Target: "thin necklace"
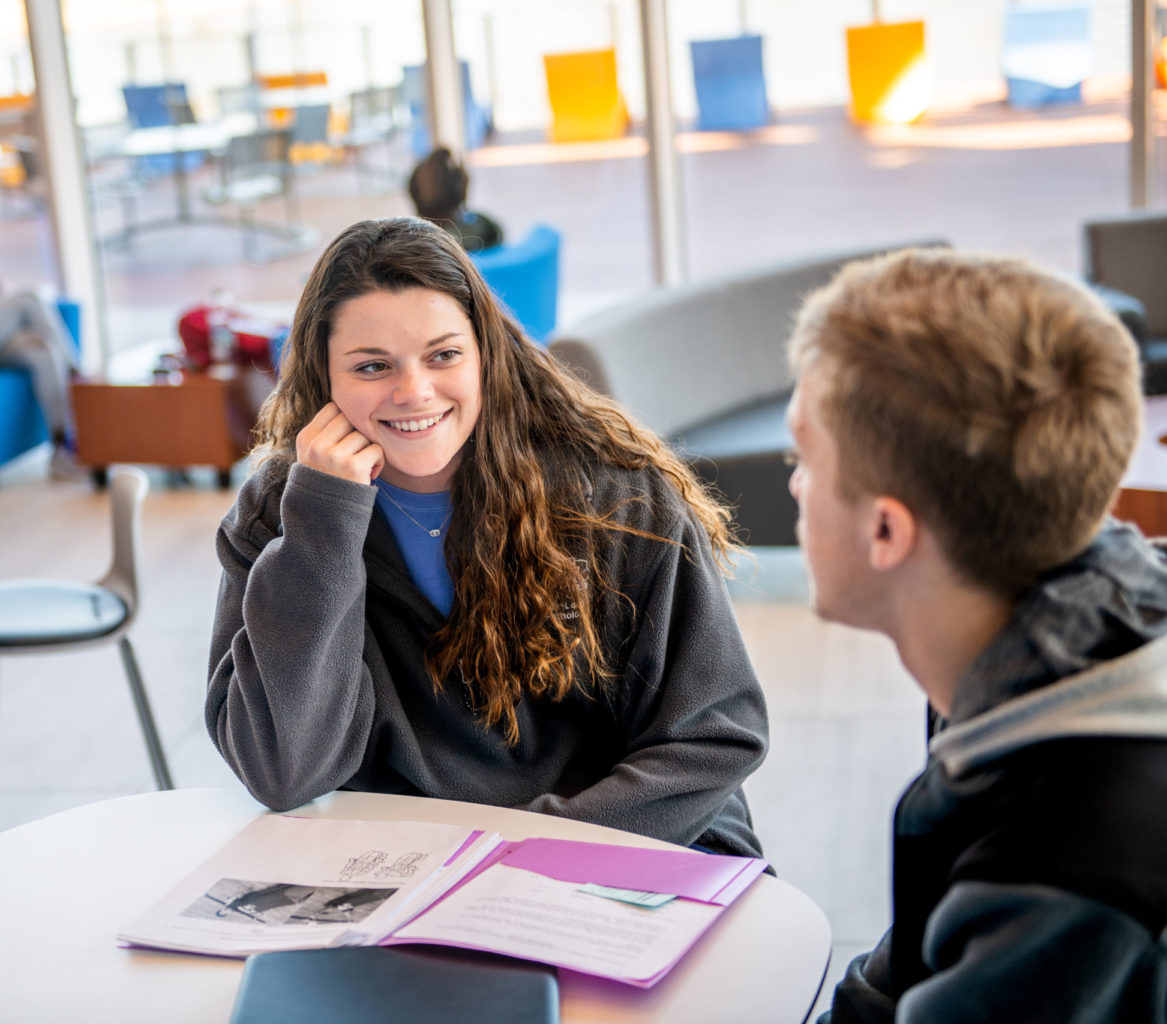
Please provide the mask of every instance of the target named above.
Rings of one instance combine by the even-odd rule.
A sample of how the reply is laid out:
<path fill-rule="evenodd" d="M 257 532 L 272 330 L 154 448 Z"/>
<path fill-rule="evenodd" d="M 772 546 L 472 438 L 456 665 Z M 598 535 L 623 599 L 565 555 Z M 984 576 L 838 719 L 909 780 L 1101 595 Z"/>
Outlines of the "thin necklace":
<path fill-rule="evenodd" d="M 405 517 L 433 538 L 439 537 L 446 526 L 452 513 L 452 507 L 448 510 L 445 518 L 439 527 L 432 529 L 428 528 L 417 520 L 399 503 L 394 498 L 387 490 L 383 490 L 383 492 L 393 505 L 398 508 Z"/>

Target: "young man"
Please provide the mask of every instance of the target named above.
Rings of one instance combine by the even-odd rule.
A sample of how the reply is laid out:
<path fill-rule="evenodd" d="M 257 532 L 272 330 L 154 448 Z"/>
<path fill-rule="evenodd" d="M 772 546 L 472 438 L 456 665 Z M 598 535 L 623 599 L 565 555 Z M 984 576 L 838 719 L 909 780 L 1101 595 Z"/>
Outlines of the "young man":
<path fill-rule="evenodd" d="M 887 634 L 939 717 L 926 766 L 901 797 L 894 821 L 892 927 L 874 951 L 852 962 L 824 1022 L 1164 1022 L 1167 1007 L 1167 560 L 1135 530 L 1106 518 L 1136 440 L 1141 411 L 1137 351 L 1118 321 L 1085 289 L 1021 262 L 936 250 L 905 252 L 850 266 L 805 304 L 790 344 L 799 379 L 789 416 L 800 460 L 790 486 L 800 506 L 800 536 L 820 616 Z"/>

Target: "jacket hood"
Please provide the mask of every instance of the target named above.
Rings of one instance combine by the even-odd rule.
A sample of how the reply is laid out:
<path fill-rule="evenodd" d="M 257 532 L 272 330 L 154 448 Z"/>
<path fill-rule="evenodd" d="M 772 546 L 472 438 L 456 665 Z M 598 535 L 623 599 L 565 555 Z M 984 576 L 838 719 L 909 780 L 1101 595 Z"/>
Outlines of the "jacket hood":
<path fill-rule="evenodd" d="M 949 726 L 936 736 L 929 749 L 955 774 L 1038 740 L 1081 735 L 1167 736 L 1167 554 L 1131 527 L 1110 520 L 1083 554 L 1049 574 L 1022 598 L 1009 624 L 973 662 L 958 685 Z"/>
<path fill-rule="evenodd" d="M 1046 740 L 1090 736 L 1117 736 L 1167 739 L 1167 636 L 1163 636 L 1125 655 L 1032 692 L 941 732 L 930 742 L 930 754 L 941 762 L 953 777 L 1023 747 Z"/>
<path fill-rule="evenodd" d="M 1050 572 L 1021 599 L 1009 623 L 973 661 L 958 685 L 949 722 L 954 725 L 976 716 L 1004 702 L 1130 652 L 1167 632 L 1167 555 L 1130 526 L 1109 520 L 1088 548 L 1071 561 Z"/>

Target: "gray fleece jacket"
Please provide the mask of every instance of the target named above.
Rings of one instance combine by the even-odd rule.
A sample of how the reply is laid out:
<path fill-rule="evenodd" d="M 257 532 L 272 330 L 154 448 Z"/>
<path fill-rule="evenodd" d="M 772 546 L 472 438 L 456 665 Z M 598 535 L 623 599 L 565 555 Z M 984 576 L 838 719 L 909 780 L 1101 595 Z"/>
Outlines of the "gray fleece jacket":
<path fill-rule="evenodd" d="M 950 723 L 931 741 L 928 765 L 902 795 L 894 818 L 893 925 L 874 951 L 853 961 L 822 1024 L 921 1024 L 992 1021 L 1002 1024 L 1165 1024 L 1167 1020 L 1167 562 L 1135 530 L 1110 524 L 1081 557 L 1051 573 L 1021 601 L 1011 621 L 961 678 Z"/>
<path fill-rule="evenodd" d="M 608 661 L 619 678 L 609 692 L 555 701 L 525 697 L 518 707 L 520 740 L 508 748 L 498 727 L 486 729 L 473 712 L 472 681 L 451 679 L 436 693 L 422 661 L 427 642 L 444 619 L 413 583 L 385 517 L 375 511 L 375 489 L 303 467 L 268 461 L 244 484 L 216 539 L 223 571 L 211 649 L 206 719 L 210 735 L 225 759 L 256 798 L 275 809 L 290 809 L 337 788 L 410 794 L 523 808 L 597 823 L 687 845 L 698 843 L 720 852 L 757 856 L 761 852 L 740 785 L 766 754 L 767 721 L 764 701 L 706 537 L 676 492 L 656 474 L 605 471 L 593 479 L 593 507 L 669 542 L 601 530 L 596 561 L 606 565 L 615 585 L 596 594 Z"/>

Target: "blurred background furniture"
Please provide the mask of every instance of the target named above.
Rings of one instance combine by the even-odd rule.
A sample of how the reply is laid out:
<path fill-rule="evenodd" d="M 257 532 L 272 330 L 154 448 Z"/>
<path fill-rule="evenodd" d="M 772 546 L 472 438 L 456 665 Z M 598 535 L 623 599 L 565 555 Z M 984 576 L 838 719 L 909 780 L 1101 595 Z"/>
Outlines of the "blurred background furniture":
<path fill-rule="evenodd" d="M 269 341 L 270 352 L 269 356 L 273 374 L 277 379 L 280 371 L 283 352 L 291 332 L 291 327 L 286 327 L 281 330 L 273 333 Z"/>
<path fill-rule="evenodd" d="M 20 214 L 6 212 L 21 210 L 27 215 L 34 215 L 42 209 L 45 186 L 35 133 L 31 131 L 9 133 L 0 137 L 0 195 L 3 199 L 6 208 L 4 218 Z"/>
<path fill-rule="evenodd" d="M 234 85 L 217 87 L 216 91 L 220 116 L 235 113 L 247 113 L 259 117 L 263 110 L 262 96 L 260 85 L 253 81 Z"/>
<path fill-rule="evenodd" d="M 1147 396 L 1144 403 L 1144 428 L 1123 479 L 1112 513 L 1118 519 L 1135 523 L 1147 537 L 1167 537 L 1167 396 Z"/>
<path fill-rule="evenodd" d="M 556 325 L 559 275 L 560 234 L 548 225 L 535 225 L 522 241 L 481 250 L 470 255 L 486 282 L 499 299 L 508 307 L 533 340 L 543 342 Z"/>
<path fill-rule="evenodd" d="M 191 199 L 189 170 L 185 161 L 176 158 L 193 154 L 218 154 L 224 151 L 234 136 L 253 133 L 255 126 L 254 115 L 235 113 L 216 121 L 191 122 L 169 125 L 157 125 L 132 129 L 120 140 L 119 151 L 122 156 L 133 158 L 160 155 L 174 157 L 170 164 L 175 196 L 175 212 L 171 215 L 158 216 L 145 221 L 138 221 L 132 206 L 128 208 L 121 232 L 104 240 L 106 244 L 128 246 L 139 232 L 160 227 L 165 228 L 178 224 L 221 223 L 221 219 L 196 215 Z"/>
<path fill-rule="evenodd" d="M 763 62 L 763 38 L 759 35 L 744 35 L 725 39 L 691 40 L 690 47 L 698 111 L 696 126 L 698 130 L 719 131 L 736 131 L 760 127 L 770 122 L 770 116 Z"/>
<path fill-rule="evenodd" d="M 48 441 L 49 437 L 44 418 L 35 397 L 30 374 L 24 367 L 0 366 L 0 465 Z M 60 298 L 56 304 L 76 349 L 80 352 L 80 307 L 70 299 Z"/>
<path fill-rule="evenodd" d="M 184 82 L 166 82 L 152 85 L 126 84 L 122 89 L 129 124 L 133 129 L 190 124 L 196 122 Z M 172 173 L 178 160 L 185 170 L 193 170 L 204 163 L 204 152 L 192 150 L 184 153 L 156 153 L 143 155 L 137 160 L 140 172 L 147 175 Z"/>
<path fill-rule="evenodd" d="M 204 199 L 215 206 L 234 206 L 243 235 L 244 253 L 249 260 L 261 262 L 301 252 L 313 245 L 319 235 L 301 225 L 295 191 L 295 172 L 290 156 L 292 134 L 288 128 L 268 128 L 230 138 L 220 160 L 220 180 L 204 192 Z M 280 225 L 256 219 L 255 213 L 261 203 L 282 196 L 288 224 Z M 260 234 L 276 237 L 281 244 L 274 248 L 260 245 Z"/>
<path fill-rule="evenodd" d="M 214 372 L 180 371 L 156 375 L 154 383 L 126 384 L 78 380 L 71 385 L 77 431 L 77 459 L 91 469 L 96 485 L 104 486 L 109 466 L 115 463 L 151 464 L 171 468 L 208 465 L 217 469 L 220 486 L 227 489 L 231 483 L 231 469 L 251 448 L 251 436 L 261 403 L 273 387 L 272 375 L 249 368 L 216 367 Z"/>
<path fill-rule="evenodd" d="M 1143 332 L 1135 332 L 1144 368 L 1144 392 L 1149 395 L 1167 394 L 1167 212 L 1136 211 L 1119 216 L 1089 220 L 1084 223 L 1082 243 L 1084 262 L 1083 273 L 1088 281 L 1134 298 L 1143 308 Z"/>
<path fill-rule="evenodd" d="M 0 212 L 5 218 L 21 213 L 34 214 L 41 209 L 44 185 L 39 149 L 37 117 L 34 94 L 14 93 L 0 97 L 0 198 L 4 204 Z"/>
<path fill-rule="evenodd" d="M 718 489 L 735 509 L 734 521 L 750 546 L 796 545 L 797 504 L 787 489 L 792 468 L 786 459 L 792 445 L 785 414 L 795 381 L 787 362 L 785 344 L 800 305 L 809 292 L 827 283 L 845 263 L 903 247 L 905 243 L 876 249 L 847 251 L 675 287 L 658 289 L 559 331 L 548 345 L 551 354 L 597 390 L 619 401 L 639 422 L 666 438 L 691 464 L 701 478 Z M 945 245 L 944 241 L 930 238 L 910 245 Z"/>
<path fill-rule="evenodd" d="M 1002 72 L 1006 80 L 1009 105 L 1020 108 L 1033 108 L 1045 105 L 1082 102 L 1081 86 L 1092 70 L 1092 47 L 1089 3 L 1030 3 L 1011 3 L 1003 10 Z"/>
<path fill-rule="evenodd" d="M 122 89 L 129 121 L 133 127 L 150 127 L 194 122 L 195 118 L 187 96 L 186 85 L 181 82 L 167 82 L 152 85 L 126 84 Z"/>
<path fill-rule="evenodd" d="M 302 174 L 321 169 L 333 159 L 334 152 L 330 142 L 331 104 L 319 103 L 295 107 L 291 128 L 288 158 L 297 172 Z"/>
<path fill-rule="evenodd" d="M 402 93 L 410 115 L 410 146 L 413 156 L 419 158 L 426 156 L 432 149 L 428 118 L 428 85 L 424 65 L 405 65 L 403 69 Z M 481 147 L 493 130 L 493 116 L 489 105 L 481 104 L 474 95 L 468 61 L 461 59 L 462 97 L 466 146 L 468 150 Z"/>
<path fill-rule="evenodd" d="M 328 75 L 324 69 L 289 73 L 257 74 L 255 80 L 260 90 L 260 100 L 266 114 L 267 123 L 272 127 L 290 127 L 296 106 L 315 104 L 331 100 Z"/>
<path fill-rule="evenodd" d="M 548 135 L 553 142 L 589 141 L 620 137 L 627 131 L 629 119 L 626 105 L 618 85 L 615 48 L 544 55 L 543 60 L 552 120 Z"/>
<path fill-rule="evenodd" d="M 397 110 L 402 90 L 392 86 L 374 86 L 352 92 L 349 98 L 349 119 L 347 131 L 341 141 L 352 155 L 359 186 L 363 189 L 369 181 L 380 181 L 396 189 L 401 187 L 406 173 L 405 169 L 394 164 L 393 144 L 398 134 L 399 124 Z M 369 164 L 367 151 L 384 147 L 385 159 L 383 164 Z"/>
<path fill-rule="evenodd" d="M 111 489 L 112 521 L 112 559 L 109 571 L 94 584 L 51 579 L 20 579 L 0 582 L 0 656 L 51 654 L 117 642 L 158 789 L 173 789 L 169 770 L 131 642 L 127 634 L 139 610 L 138 564 L 141 510 L 148 488 L 147 478 L 140 470 L 127 467 L 118 471 Z"/>
<path fill-rule="evenodd" d="M 924 20 L 899 22 L 877 22 L 846 28 L 847 67 L 851 98 L 850 115 L 858 123 L 906 124 L 916 120 L 926 111 L 931 100 L 931 73 L 927 61 Z"/>
<path fill-rule="evenodd" d="M 139 201 L 150 183 L 136 171 L 136 157 L 128 157 L 125 151 L 125 141 L 132 129 L 124 120 L 84 127 L 82 137 L 89 192 L 96 210 L 115 202 L 121 206 L 122 225 L 132 225 L 138 222 Z"/>

